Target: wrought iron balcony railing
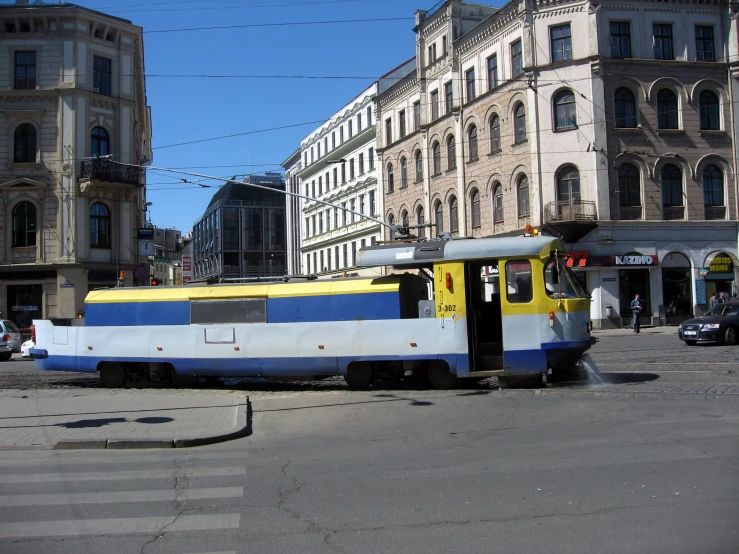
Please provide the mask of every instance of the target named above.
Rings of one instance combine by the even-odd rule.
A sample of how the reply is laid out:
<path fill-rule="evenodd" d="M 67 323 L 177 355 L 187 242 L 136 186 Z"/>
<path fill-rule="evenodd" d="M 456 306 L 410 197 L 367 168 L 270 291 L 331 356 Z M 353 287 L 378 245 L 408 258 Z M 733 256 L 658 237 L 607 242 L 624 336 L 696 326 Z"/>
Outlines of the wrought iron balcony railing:
<path fill-rule="evenodd" d="M 722 206 L 705 206 L 705 220 L 721 220 L 726 219 L 726 207 Z"/>
<path fill-rule="evenodd" d="M 544 223 L 562 222 L 571 221 L 597 221 L 596 205 L 594 201 L 588 201 L 578 200 L 580 201 L 562 202 L 551 202 L 546 204 L 544 208 Z"/>
<path fill-rule="evenodd" d="M 92 160 L 83 160 L 81 168 L 80 178 L 101 181 L 131 184 L 138 186 L 143 186 L 143 168 L 131 167 L 116 164 L 104 159 L 94 159 Z"/>
<path fill-rule="evenodd" d="M 619 220 L 638 220 L 642 219 L 642 206 L 622 206 L 619 210 Z"/>
<path fill-rule="evenodd" d="M 663 214 L 664 220 L 680 220 L 684 219 L 684 215 L 685 211 L 683 206 L 663 206 Z"/>

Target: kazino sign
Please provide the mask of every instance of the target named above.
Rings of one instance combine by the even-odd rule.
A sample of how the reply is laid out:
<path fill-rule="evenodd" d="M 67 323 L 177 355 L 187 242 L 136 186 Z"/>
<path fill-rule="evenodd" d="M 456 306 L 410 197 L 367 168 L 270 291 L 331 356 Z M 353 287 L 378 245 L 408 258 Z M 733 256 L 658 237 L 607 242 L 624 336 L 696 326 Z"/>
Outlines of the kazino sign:
<path fill-rule="evenodd" d="M 597 266 L 657 266 L 659 263 L 657 255 L 637 255 L 599 256 L 593 256 L 589 258 L 588 265 Z"/>

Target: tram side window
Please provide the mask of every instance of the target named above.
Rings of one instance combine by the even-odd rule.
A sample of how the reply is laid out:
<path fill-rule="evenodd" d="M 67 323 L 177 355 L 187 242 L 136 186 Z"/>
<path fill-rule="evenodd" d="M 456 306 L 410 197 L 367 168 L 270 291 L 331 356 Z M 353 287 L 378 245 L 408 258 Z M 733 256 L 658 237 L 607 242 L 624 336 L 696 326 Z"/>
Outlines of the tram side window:
<path fill-rule="evenodd" d="M 222 324 L 245 323 L 266 323 L 266 299 L 244 299 L 240 300 L 200 301 L 191 303 L 191 324 Z"/>
<path fill-rule="evenodd" d="M 506 277 L 506 296 L 509 303 L 527 303 L 532 301 L 533 295 L 532 272 L 531 263 L 527 260 L 513 260 L 507 262 L 505 267 Z"/>
<path fill-rule="evenodd" d="M 584 290 L 571 270 L 562 263 L 561 260 L 550 259 L 545 266 L 544 271 L 544 278 L 547 295 L 551 298 L 588 298 L 589 294 Z M 555 263 L 557 268 L 556 272 L 554 271 Z"/>

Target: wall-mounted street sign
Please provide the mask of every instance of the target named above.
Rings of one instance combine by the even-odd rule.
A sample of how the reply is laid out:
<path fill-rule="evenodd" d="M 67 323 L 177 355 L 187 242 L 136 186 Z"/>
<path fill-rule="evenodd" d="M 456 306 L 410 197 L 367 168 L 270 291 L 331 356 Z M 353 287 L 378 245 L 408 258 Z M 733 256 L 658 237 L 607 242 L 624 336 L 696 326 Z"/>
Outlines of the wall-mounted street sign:
<path fill-rule="evenodd" d="M 138 229 L 137 230 L 137 238 L 142 239 L 150 239 L 150 240 L 154 238 L 154 229 L 152 228 L 140 228 Z"/>

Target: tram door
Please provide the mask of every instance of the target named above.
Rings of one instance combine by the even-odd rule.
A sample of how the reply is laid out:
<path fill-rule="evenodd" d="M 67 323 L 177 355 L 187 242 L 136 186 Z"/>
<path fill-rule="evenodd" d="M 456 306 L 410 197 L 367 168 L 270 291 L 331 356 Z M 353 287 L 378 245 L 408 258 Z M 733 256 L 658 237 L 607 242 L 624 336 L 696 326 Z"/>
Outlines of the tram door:
<path fill-rule="evenodd" d="M 503 338 L 501 300 L 501 293 L 497 260 L 478 260 L 466 263 L 465 277 L 468 309 L 467 316 L 471 358 L 471 371 L 485 371 L 503 369 Z"/>

